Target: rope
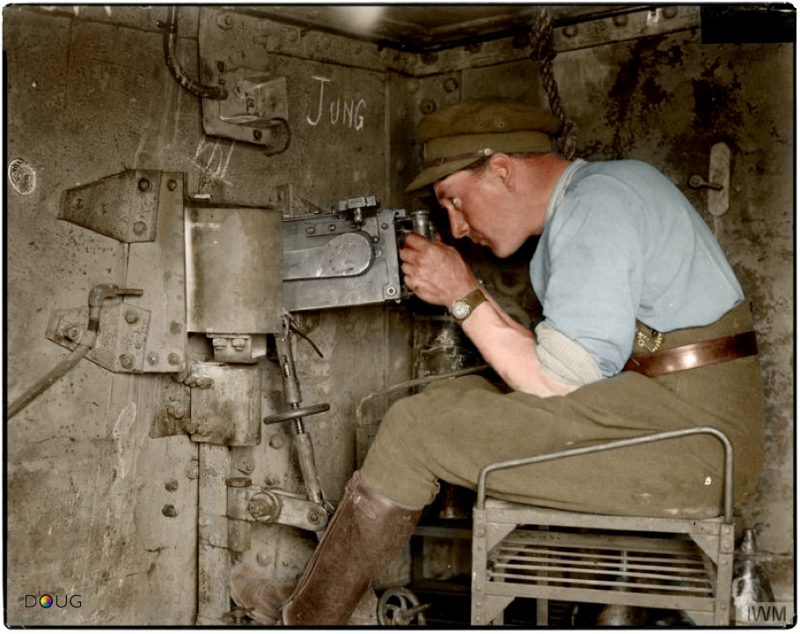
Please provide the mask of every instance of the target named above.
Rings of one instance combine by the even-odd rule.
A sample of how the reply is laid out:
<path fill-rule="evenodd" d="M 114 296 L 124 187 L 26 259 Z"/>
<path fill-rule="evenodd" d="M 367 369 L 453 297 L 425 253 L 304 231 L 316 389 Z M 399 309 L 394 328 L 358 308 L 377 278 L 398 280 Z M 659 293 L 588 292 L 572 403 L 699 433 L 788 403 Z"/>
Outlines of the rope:
<path fill-rule="evenodd" d="M 566 117 L 558 92 L 558 88 L 553 71 L 552 61 L 556 55 L 552 48 L 552 39 L 553 33 L 552 26 L 546 6 L 540 5 L 537 11 L 531 36 L 531 41 L 533 48 L 531 58 L 538 62 L 541 77 L 551 110 L 561 121 L 561 131 L 556 142 L 560 153 L 568 160 L 574 159 L 577 151 L 577 141 L 575 131 L 575 123 Z"/>

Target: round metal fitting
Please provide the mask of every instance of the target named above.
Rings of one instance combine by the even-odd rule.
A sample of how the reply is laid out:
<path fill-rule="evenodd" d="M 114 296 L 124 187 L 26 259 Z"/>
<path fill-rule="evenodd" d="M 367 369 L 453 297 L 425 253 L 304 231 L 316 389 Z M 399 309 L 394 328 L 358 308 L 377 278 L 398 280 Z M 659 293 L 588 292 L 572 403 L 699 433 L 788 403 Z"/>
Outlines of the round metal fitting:
<path fill-rule="evenodd" d="M 199 460 L 195 458 L 190 460 L 184 472 L 187 478 L 192 479 L 199 479 Z"/>
<path fill-rule="evenodd" d="M 256 141 L 260 141 L 262 138 L 263 134 L 261 130 L 255 129 L 253 131 L 253 136 Z"/>
<path fill-rule="evenodd" d="M 564 27 L 564 36 L 570 38 L 576 36 L 578 33 L 578 25 L 574 24 L 571 24 Z"/>
<path fill-rule="evenodd" d="M 176 353 L 170 353 L 168 356 L 168 363 L 172 365 L 179 365 L 181 362 L 182 358 L 180 354 Z"/>
<path fill-rule="evenodd" d="M 177 401 L 172 401 L 167 408 L 167 412 L 170 417 L 175 419 L 179 419 L 185 417 L 186 411 L 185 406 L 181 403 Z"/>
<path fill-rule="evenodd" d="M 278 433 L 272 435 L 269 440 L 269 446 L 274 449 L 279 449 L 283 447 L 285 443 L 285 440 L 283 434 Z"/>
<path fill-rule="evenodd" d="M 443 87 L 446 92 L 453 92 L 459 88 L 459 83 L 454 77 L 450 77 L 446 79 L 443 84 Z"/>
<path fill-rule="evenodd" d="M 159 356 L 155 351 L 148 353 L 146 358 L 148 363 L 151 365 L 156 365 L 159 361 Z"/>
<path fill-rule="evenodd" d="M 141 235 L 146 231 L 147 227 L 145 223 L 140 221 L 138 221 L 134 223 L 133 228 L 133 232 L 137 235 Z"/>
<path fill-rule="evenodd" d="M 628 24 L 628 17 L 625 13 L 621 15 L 615 15 L 612 19 L 613 24 L 618 27 L 622 27 Z"/>
<path fill-rule="evenodd" d="M 244 488 L 248 487 L 252 485 L 252 479 L 245 477 L 231 477 L 226 480 L 226 484 L 228 487 L 239 488 Z"/>
<path fill-rule="evenodd" d="M 141 178 L 138 182 L 138 187 L 140 191 L 144 192 L 148 190 L 150 186 L 150 181 L 146 178 Z"/>
<path fill-rule="evenodd" d="M 175 188 L 176 190 L 178 184 L 176 180 L 174 179 L 170 179 L 167 184 L 168 189 L 171 191 L 175 191 Z"/>
<path fill-rule="evenodd" d="M 272 522 L 280 516 L 281 506 L 281 502 L 279 498 L 270 492 L 261 492 L 254 495 L 250 500 L 248 505 L 248 509 L 252 517 L 256 520 L 267 523 Z"/>
<path fill-rule="evenodd" d="M 169 504 L 162 507 L 162 514 L 167 517 L 176 517 L 178 514 L 178 512 L 174 505 Z"/>
<path fill-rule="evenodd" d="M 179 485 L 178 481 L 175 479 L 174 479 L 167 481 L 165 484 L 165 489 L 170 492 L 174 492 L 178 489 Z"/>
<path fill-rule="evenodd" d="M 65 338 L 73 342 L 77 342 L 80 339 L 81 331 L 79 327 L 73 325 L 67 328 L 64 333 Z"/>
<path fill-rule="evenodd" d="M 125 321 L 129 324 L 134 324 L 138 322 L 139 318 L 138 314 L 134 311 L 128 310 L 125 314 Z"/>
<path fill-rule="evenodd" d="M 128 354 L 122 354 L 119 359 L 120 365 L 125 369 L 132 369 L 135 364 L 135 359 L 132 355 Z"/>
<path fill-rule="evenodd" d="M 665 19 L 670 19 L 676 16 L 678 12 L 678 8 L 675 6 L 667 6 L 662 9 L 662 14 Z"/>
<path fill-rule="evenodd" d="M 431 99 L 423 99 L 419 106 L 420 111 L 423 115 L 427 115 L 431 114 L 436 111 L 436 103 Z"/>

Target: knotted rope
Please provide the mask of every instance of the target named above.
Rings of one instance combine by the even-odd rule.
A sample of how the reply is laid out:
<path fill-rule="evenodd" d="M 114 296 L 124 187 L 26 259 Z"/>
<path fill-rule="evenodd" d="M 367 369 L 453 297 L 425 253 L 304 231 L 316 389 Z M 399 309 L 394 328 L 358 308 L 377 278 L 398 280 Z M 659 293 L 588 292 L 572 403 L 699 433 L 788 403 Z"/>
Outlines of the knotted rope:
<path fill-rule="evenodd" d="M 561 130 L 556 142 L 561 155 L 568 160 L 574 159 L 577 151 L 577 141 L 575 131 L 575 123 L 566 117 L 558 92 L 558 87 L 554 76 L 552 61 L 555 56 L 552 46 L 552 39 L 553 33 L 552 26 L 546 6 L 540 5 L 537 11 L 531 35 L 531 43 L 534 49 L 530 57 L 538 62 L 540 73 L 551 111 L 561 122 Z"/>

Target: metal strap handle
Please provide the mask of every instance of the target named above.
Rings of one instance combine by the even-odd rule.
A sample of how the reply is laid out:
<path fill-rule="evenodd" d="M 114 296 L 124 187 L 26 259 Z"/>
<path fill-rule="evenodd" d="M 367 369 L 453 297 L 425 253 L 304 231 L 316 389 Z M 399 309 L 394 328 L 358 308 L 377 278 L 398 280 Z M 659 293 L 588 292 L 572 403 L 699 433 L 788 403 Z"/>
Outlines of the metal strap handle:
<path fill-rule="evenodd" d="M 477 494 L 476 507 L 481 510 L 485 509 L 486 483 L 489 473 L 495 471 L 502 470 L 565 458 L 621 448 L 625 448 L 658 441 L 679 438 L 691 435 L 702 434 L 709 434 L 717 437 L 723 445 L 725 452 L 724 475 L 724 517 L 726 523 L 732 523 L 733 515 L 733 450 L 731 442 L 726 435 L 715 427 L 707 426 L 701 426 L 678 430 L 651 434 L 579 448 L 557 451 L 539 455 L 487 464 L 480 470 L 477 483 Z"/>

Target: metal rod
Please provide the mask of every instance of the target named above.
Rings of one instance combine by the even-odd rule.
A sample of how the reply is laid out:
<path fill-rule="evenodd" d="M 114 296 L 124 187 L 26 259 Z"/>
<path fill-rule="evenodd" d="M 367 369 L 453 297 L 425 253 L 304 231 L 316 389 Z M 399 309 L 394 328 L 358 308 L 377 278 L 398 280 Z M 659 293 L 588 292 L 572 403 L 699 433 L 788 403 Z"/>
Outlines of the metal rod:
<path fill-rule="evenodd" d="M 731 523 L 733 518 L 733 449 L 729 439 L 725 434 L 716 428 L 708 426 L 697 427 L 651 434 L 579 448 L 557 451 L 539 455 L 488 464 L 480 470 L 477 483 L 477 494 L 476 507 L 481 510 L 485 509 L 486 483 L 489 474 L 493 471 L 502 470 L 603 451 L 631 447 L 649 443 L 678 438 L 699 434 L 709 434 L 717 437 L 723 445 L 725 453 L 724 472 L 724 515 L 726 523 Z"/>

